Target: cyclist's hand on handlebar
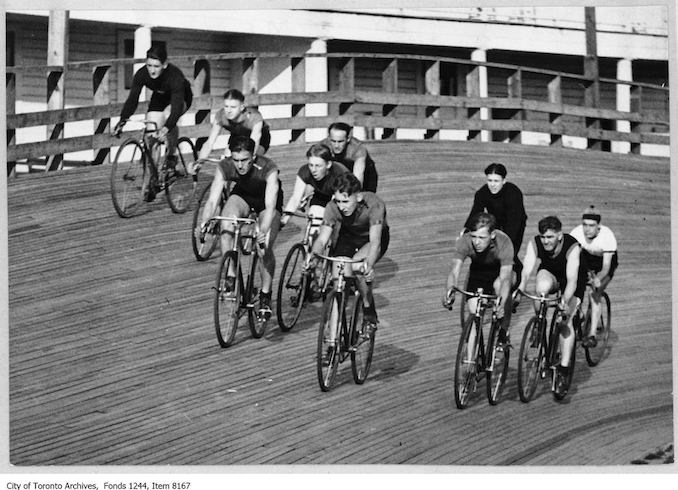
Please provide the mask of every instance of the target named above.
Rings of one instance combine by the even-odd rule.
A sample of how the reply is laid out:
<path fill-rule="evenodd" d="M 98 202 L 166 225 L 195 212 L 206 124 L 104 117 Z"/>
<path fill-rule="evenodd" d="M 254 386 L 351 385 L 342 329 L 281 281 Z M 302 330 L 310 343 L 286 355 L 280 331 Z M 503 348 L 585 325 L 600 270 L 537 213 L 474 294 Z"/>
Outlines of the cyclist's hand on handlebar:
<path fill-rule="evenodd" d="M 366 281 L 368 282 L 372 282 L 374 278 L 374 269 L 373 267 L 369 267 L 369 269 L 366 261 L 363 261 L 360 267 L 360 271 L 364 276 Z"/>
<path fill-rule="evenodd" d="M 125 125 L 127 121 L 122 119 L 115 125 L 113 132 L 114 136 L 115 136 L 119 138 Z"/>
<path fill-rule="evenodd" d="M 167 136 L 167 135 L 169 131 L 167 127 L 163 127 L 156 131 L 154 137 L 158 140 L 162 142 L 166 142 Z"/>
<path fill-rule="evenodd" d="M 455 299 L 455 291 L 451 288 L 446 291 L 444 297 L 443 295 L 442 306 L 449 310 L 453 310 L 452 309 Z"/>
<path fill-rule="evenodd" d="M 504 317 L 505 315 L 505 307 L 504 302 L 500 299 L 502 298 L 497 298 L 496 301 L 496 306 L 495 310 L 497 318 L 500 319 Z"/>

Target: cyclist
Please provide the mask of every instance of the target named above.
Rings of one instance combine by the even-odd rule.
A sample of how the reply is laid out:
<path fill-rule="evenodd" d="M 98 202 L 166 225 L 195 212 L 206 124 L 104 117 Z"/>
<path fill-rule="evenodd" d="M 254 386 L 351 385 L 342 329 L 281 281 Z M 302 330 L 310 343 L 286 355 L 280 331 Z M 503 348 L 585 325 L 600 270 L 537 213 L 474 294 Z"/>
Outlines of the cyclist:
<path fill-rule="evenodd" d="M 524 259 L 524 264 L 519 289 L 523 290 L 538 260 L 540 264 L 537 272 L 535 289 L 537 295 L 554 293 L 559 290 L 562 294 L 560 304 L 567 317 L 566 323 L 560 326 L 559 340 L 561 356 L 560 363 L 557 367 L 557 376 L 556 388 L 561 394 L 565 394 L 569 388 L 566 384 L 567 374 L 572 350 L 574 346 L 575 337 L 572 322 L 574 313 L 583 298 L 586 285 L 586 272 L 584 267 L 580 267 L 580 255 L 581 247 L 575 238 L 569 234 L 563 233 L 561 220 L 554 216 L 548 216 L 539 221 L 538 226 L 539 233 L 528 244 Z"/>
<path fill-rule="evenodd" d="M 496 218 L 488 213 L 480 212 L 472 215 L 466 223 L 470 231 L 457 238 L 452 256 L 452 265 L 447 281 L 446 289 L 443 298 L 443 306 L 451 310 L 455 297 L 455 291 L 453 287 L 457 285 L 463 262 L 467 258 L 471 259 L 467 290 L 474 291 L 481 287 L 486 294 L 495 293 L 499 298 L 497 305 L 497 317 L 504 319 L 499 335 L 499 342 L 504 343 L 509 343 L 510 313 L 512 309 L 505 306 L 511 301 L 510 296 L 514 255 L 514 250 L 510 238 L 503 232 L 496 228 Z M 478 298 L 469 297 L 467 303 L 470 314 L 475 314 Z"/>
<path fill-rule="evenodd" d="M 357 284 L 363 299 L 363 326 L 372 331 L 377 329 L 378 319 L 372 291 L 372 284 L 375 276 L 374 266 L 386 252 L 390 241 L 390 232 L 386 216 L 386 207 L 383 201 L 372 192 L 361 191 L 360 181 L 353 173 L 346 172 L 335 179 L 333 200 L 329 202 L 325 210 L 323 222 L 313 246 L 313 253 L 322 253 L 335 232 L 337 237 L 330 251 L 331 255 L 339 257 L 350 257 L 364 260 L 353 264 L 348 268 L 347 277 L 357 273 Z M 313 255 L 310 262 L 311 268 L 316 265 L 317 259 Z"/>
<path fill-rule="evenodd" d="M 322 142 L 331 149 L 334 161 L 341 163 L 358 178 L 364 191 L 373 192 L 377 191 L 378 176 L 374 162 L 364 144 L 360 141 L 351 135 L 352 127 L 346 123 L 340 122 L 334 122 L 328 128 L 328 137 Z"/>
<path fill-rule="evenodd" d="M 588 347 L 595 347 L 597 343 L 595 333 L 599 323 L 601 305 L 600 301 L 602 293 L 611 281 L 618 264 L 617 243 L 615 235 L 609 227 L 600 224 L 601 215 L 594 206 L 589 206 L 582 215 L 582 223 L 574 228 L 570 234 L 578 241 L 582 248 L 582 262 L 586 268 L 589 281 L 593 287 L 593 292 L 591 296 L 592 312 L 590 330 L 587 337 L 583 340 L 583 344 Z"/>
<path fill-rule="evenodd" d="M 271 289 L 275 266 L 273 247 L 278 233 L 283 200 L 283 194 L 277 166 L 269 159 L 263 156 L 254 161 L 255 144 L 252 139 L 244 136 L 233 135 L 228 139 L 231 156 L 223 159 L 219 162 L 201 218 L 202 223 L 196 234 L 200 232 L 211 217 L 220 212 L 222 216 L 241 217 L 248 217 L 252 210 L 258 215 L 258 231 L 257 240 L 262 258 L 262 288 L 260 292 L 260 314 L 271 316 Z M 221 240 L 222 250 L 228 250 L 232 248 L 234 225 L 223 223 Z M 233 180 L 235 184 L 222 210 L 216 209 L 223 190 Z M 233 276 L 226 279 L 226 291 L 233 290 L 235 282 L 235 270 Z"/>
<path fill-rule="evenodd" d="M 120 115 L 120 120 L 114 128 L 114 134 L 119 135 L 130 116 L 135 112 L 141 91 L 144 86 L 153 91 L 149 104 L 146 119 L 155 123 L 157 130 L 151 137 L 167 143 L 167 164 L 169 168 L 174 168 L 176 161 L 175 151 L 179 134 L 177 123 L 180 117 L 187 111 L 191 104 L 193 96 L 190 84 L 179 68 L 167 62 L 167 51 L 162 45 L 151 46 L 146 55 L 146 64 L 135 73 L 129 94 Z M 151 202 L 159 190 L 157 170 L 153 165 L 150 174 L 150 181 L 144 185 L 144 199 Z M 153 143 L 149 141 L 149 148 Z"/>
<path fill-rule="evenodd" d="M 210 133 L 199 154 L 199 160 L 204 160 L 209 156 L 222 129 L 228 131 L 230 135 L 236 135 L 249 137 L 256 143 L 254 152 L 255 158 L 266 153 L 270 145 L 270 132 L 269 127 L 258 110 L 254 108 L 246 106 L 244 94 L 236 89 L 230 89 L 223 94 L 223 106 L 215 114 Z M 228 147 L 223 154 L 226 158 L 230 155 Z"/>
<path fill-rule="evenodd" d="M 486 184 L 476 191 L 472 207 L 461 234 L 468 228 L 472 216 L 479 212 L 484 211 L 496 217 L 497 228 L 505 233 L 511 240 L 514 252 L 514 269 L 515 275 L 514 284 L 520 277 L 523 263 L 517 258 L 522 242 L 527 219 L 521 190 L 515 184 L 506 181 L 507 171 L 506 167 L 500 163 L 492 163 L 485 168 Z"/>

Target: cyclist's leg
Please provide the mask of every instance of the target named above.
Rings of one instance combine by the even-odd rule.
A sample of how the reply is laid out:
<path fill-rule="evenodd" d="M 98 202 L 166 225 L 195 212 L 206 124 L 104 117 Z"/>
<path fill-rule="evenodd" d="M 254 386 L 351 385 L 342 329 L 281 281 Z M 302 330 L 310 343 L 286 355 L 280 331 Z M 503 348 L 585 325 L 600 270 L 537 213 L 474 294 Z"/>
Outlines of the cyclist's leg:
<path fill-rule="evenodd" d="M 364 321 L 376 328 L 378 320 L 373 294 L 373 283 L 374 277 L 371 277 L 369 281 L 361 272 L 362 263 L 354 263 L 351 268 L 356 273 L 357 281 L 360 292 L 363 298 L 363 313 Z M 390 239 L 389 229 L 383 226 L 380 244 L 380 249 L 376 263 L 382 258 L 387 251 Z M 357 251 L 353 256 L 354 259 L 364 259 L 370 250 L 370 243 L 368 242 L 359 247 Z"/>
<path fill-rule="evenodd" d="M 595 339 L 596 333 L 601 315 L 601 308 L 602 310 L 601 302 L 602 294 L 611 281 L 612 277 L 608 275 L 601 282 L 599 288 L 594 288 L 591 294 L 591 319 L 589 332 L 585 332 L 584 334 L 591 338 Z"/>
<path fill-rule="evenodd" d="M 225 204 L 221 212 L 221 216 L 243 218 L 248 216 L 250 211 L 250 207 L 241 196 L 235 194 L 231 194 Z M 224 253 L 233 248 L 234 235 L 235 229 L 235 224 L 227 221 L 221 221 L 221 246 Z M 235 271 L 229 271 L 228 276 L 235 275 Z"/>
<path fill-rule="evenodd" d="M 270 294 L 276 262 L 274 252 L 274 246 L 280 227 L 280 212 L 275 210 L 269 231 L 268 231 L 264 249 L 260 255 L 262 259 L 262 292 Z M 259 214 L 258 220 L 261 221 L 263 212 Z"/>
<path fill-rule="evenodd" d="M 540 269 L 537 273 L 535 290 L 537 295 L 546 295 L 554 293 L 560 289 L 560 284 L 557 278 L 550 272 L 544 269 Z M 567 366 L 569 362 L 569 355 L 574 339 L 574 335 L 569 334 L 570 330 L 572 326 L 570 321 L 568 321 L 569 326 L 565 326 L 564 331 L 561 331 L 559 337 L 560 351 L 563 355 L 561 357 L 561 365 L 563 368 Z M 535 302 L 535 311 L 538 307 L 538 302 Z M 568 310 L 570 309 L 570 305 L 568 305 Z"/>

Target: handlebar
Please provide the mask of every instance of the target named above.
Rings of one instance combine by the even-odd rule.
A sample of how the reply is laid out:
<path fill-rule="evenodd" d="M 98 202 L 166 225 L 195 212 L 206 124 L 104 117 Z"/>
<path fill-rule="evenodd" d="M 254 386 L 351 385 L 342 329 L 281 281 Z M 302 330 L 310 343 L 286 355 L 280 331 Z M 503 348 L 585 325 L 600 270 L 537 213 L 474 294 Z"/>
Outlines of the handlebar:
<path fill-rule="evenodd" d="M 341 257 L 334 257 L 314 252 L 312 255 L 314 255 L 318 257 L 332 262 L 336 262 L 346 264 L 359 263 L 364 261 L 364 259 L 360 259 Z"/>
<path fill-rule="evenodd" d="M 456 286 L 452 286 L 452 290 L 453 289 L 462 294 L 466 296 L 482 298 L 489 300 L 495 300 L 499 297 L 495 294 L 488 294 L 480 292 L 482 290 L 478 290 L 474 292 L 464 290 Z"/>
<path fill-rule="evenodd" d="M 538 296 L 529 294 L 519 289 L 517 290 L 519 294 L 536 301 L 544 302 L 548 304 L 554 304 L 559 302 L 561 298 L 561 292 L 556 293 L 556 296 L 550 297 L 543 295 Z"/>

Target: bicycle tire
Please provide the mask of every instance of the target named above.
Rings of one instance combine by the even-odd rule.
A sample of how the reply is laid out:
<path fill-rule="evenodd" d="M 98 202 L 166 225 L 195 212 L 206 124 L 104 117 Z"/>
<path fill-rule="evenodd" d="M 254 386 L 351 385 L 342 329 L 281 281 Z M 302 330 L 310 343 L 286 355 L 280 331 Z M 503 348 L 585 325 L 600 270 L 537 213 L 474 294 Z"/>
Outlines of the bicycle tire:
<path fill-rule="evenodd" d="M 526 326 L 522 338 L 518 362 L 518 369 L 517 380 L 519 396 L 522 402 L 527 403 L 531 400 L 534 395 L 539 380 L 545 353 L 544 352 L 543 334 L 544 324 L 540 325 L 537 317 L 531 317 Z"/>
<path fill-rule="evenodd" d="M 375 332 L 372 331 L 366 334 L 364 331 L 363 320 L 363 299 L 359 294 L 355 301 L 351 322 L 352 342 L 351 363 L 354 382 L 359 385 L 364 383 L 368 376 L 371 365 L 373 355 L 375 340 Z"/>
<path fill-rule="evenodd" d="M 506 345 L 499 346 L 499 333 L 502 321 L 498 320 L 492 324 L 489 335 L 487 353 L 486 357 L 488 366 L 486 373 L 486 388 L 488 401 L 491 405 L 495 405 L 499 403 L 504 385 L 508 372 L 510 353 L 510 348 Z"/>
<path fill-rule="evenodd" d="M 240 318 L 243 312 L 241 307 L 242 303 L 243 284 L 242 275 L 238 261 L 238 256 L 236 252 L 230 251 L 223 256 L 218 269 L 215 288 L 214 307 L 214 320 L 217 338 L 221 347 L 229 347 L 233 342 Z M 229 293 L 224 290 L 224 282 L 228 274 L 229 268 L 236 270 L 236 278 L 233 291 Z"/>
<path fill-rule="evenodd" d="M 207 185 L 200 193 L 197 201 L 197 205 L 194 211 L 193 215 L 191 232 L 192 242 L 192 248 L 194 255 L 198 261 L 205 261 L 209 259 L 216 249 L 220 241 L 220 227 L 218 223 L 212 233 L 206 233 L 202 242 L 196 235 L 196 229 L 201 225 L 202 214 L 209 195 L 211 185 Z M 224 202 L 221 202 L 219 208 L 220 210 Z"/>
<path fill-rule="evenodd" d="M 596 367 L 605 355 L 611 327 L 611 306 L 609 297 L 605 291 L 601 296 L 601 315 L 595 335 L 596 343 L 596 347 L 584 347 L 587 364 L 591 367 Z M 586 320 L 583 328 L 585 333 L 583 335 L 587 334 L 589 329 L 591 318 L 590 304 L 586 314 Z"/>
<path fill-rule="evenodd" d="M 478 352 L 478 345 L 481 325 L 477 325 L 474 315 L 469 315 L 466 320 L 459 341 L 455 365 L 454 388 L 455 401 L 456 405 L 459 409 L 463 409 L 467 406 L 471 395 L 476 390 L 478 366 L 477 364 Z M 466 358 L 469 351 L 469 340 L 472 330 L 476 332 L 474 344 L 471 350 L 471 358 Z"/>
<path fill-rule="evenodd" d="M 138 214 L 144 205 L 143 196 L 143 187 L 146 180 L 146 163 L 143 148 L 137 140 L 130 138 L 122 143 L 117 152 L 111 168 L 110 181 L 111 196 L 114 208 L 120 217 L 129 218 Z"/>
<path fill-rule="evenodd" d="M 191 139 L 184 137 L 178 138 L 177 149 L 177 157 L 175 169 L 171 169 L 164 165 L 165 195 L 170 208 L 174 213 L 181 214 L 186 212 L 193 200 L 197 185 L 197 176 L 188 173 L 188 164 L 194 163 L 197 158 L 197 153 Z"/>
<path fill-rule="evenodd" d="M 263 264 L 256 251 L 252 251 L 246 258 L 243 258 L 243 263 L 241 269 L 249 271 L 244 296 L 247 307 L 248 319 L 248 324 L 252 337 L 256 339 L 261 338 L 264 334 L 271 315 L 265 316 L 259 314 L 259 309 L 260 305 L 259 296 L 262 286 L 261 268 Z"/>
<path fill-rule="evenodd" d="M 276 314 L 280 329 L 285 332 L 290 331 L 296 324 L 300 316 L 305 301 L 308 277 L 303 271 L 307 255 L 305 248 L 301 243 L 297 243 L 290 248 L 284 261 L 279 280 L 276 298 Z"/>
<path fill-rule="evenodd" d="M 332 290 L 328 295 L 323 305 L 321 320 L 318 333 L 317 352 L 317 374 L 318 380 L 321 390 L 325 392 L 330 390 L 333 386 L 335 381 L 339 363 L 341 342 L 340 321 L 337 325 L 332 325 L 332 312 L 336 310 L 335 320 L 340 318 L 343 314 L 341 309 L 342 303 L 341 293 Z M 332 343 L 330 333 L 332 328 L 336 329 L 336 339 Z"/>

